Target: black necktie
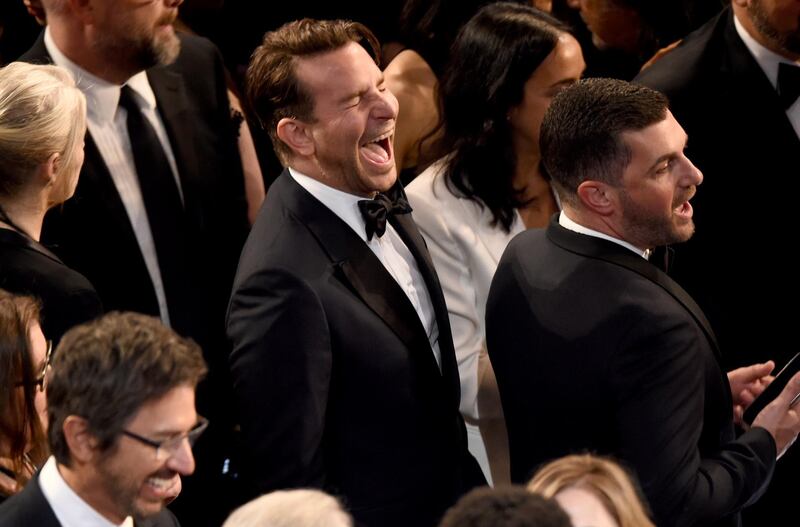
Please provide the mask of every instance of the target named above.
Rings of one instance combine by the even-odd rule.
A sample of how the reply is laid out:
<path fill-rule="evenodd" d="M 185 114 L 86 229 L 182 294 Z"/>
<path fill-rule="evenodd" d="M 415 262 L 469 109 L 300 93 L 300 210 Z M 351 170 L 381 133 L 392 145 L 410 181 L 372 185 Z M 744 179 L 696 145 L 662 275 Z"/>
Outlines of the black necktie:
<path fill-rule="evenodd" d="M 407 200 L 401 187 L 397 186 L 394 192 L 396 194 L 393 199 L 382 193 L 378 193 L 374 199 L 368 200 L 359 200 L 358 205 L 365 222 L 367 241 L 371 241 L 374 234 L 380 237 L 385 233 L 387 220 L 391 214 L 403 214 L 410 213 L 412 209 Z"/>
<path fill-rule="evenodd" d="M 800 66 L 796 66 L 781 62 L 779 65 L 777 81 L 777 87 L 779 96 L 784 108 L 787 109 L 795 102 L 800 95 Z"/>
<path fill-rule="evenodd" d="M 127 110 L 127 126 L 137 175 L 146 212 L 154 243 L 172 326 L 186 314 L 188 260 L 186 252 L 186 218 L 174 176 L 163 148 L 154 129 L 134 99 L 133 90 L 127 86 L 122 86 L 119 105 Z"/>

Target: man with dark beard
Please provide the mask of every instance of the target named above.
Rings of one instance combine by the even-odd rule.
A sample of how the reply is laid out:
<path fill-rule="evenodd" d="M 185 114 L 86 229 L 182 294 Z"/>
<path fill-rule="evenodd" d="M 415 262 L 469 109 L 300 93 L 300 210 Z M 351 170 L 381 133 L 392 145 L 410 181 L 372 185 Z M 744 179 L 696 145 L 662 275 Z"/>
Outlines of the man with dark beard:
<path fill-rule="evenodd" d="M 184 493 L 192 493 L 197 481 L 220 477 L 225 461 L 222 436 L 231 428 L 225 358 L 230 348 L 224 333 L 225 307 L 247 227 L 242 171 L 221 60 L 216 48 L 202 37 L 177 36 L 172 26 L 181 0 L 43 0 L 48 25 L 42 36 L 20 60 L 53 62 L 71 71 L 88 101 L 86 156 L 74 198 L 46 218 L 41 239 L 65 262 L 91 280 L 106 309 L 133 311 L 160 317 L 163 323 L 201 344 L 210 368 L 208 379 L 198 388 L 198 408 L 215 423 L 198 447 L 199 473 L 188 481 Z M 225 481 L 215 480 L 207 485 L 215 499 L 195 499 L 196 523 L 220 524 L 229 511 L 224 506 Z M 207 507 L 219 507 L 215 519 L 209 519 Z"/>
<path fill-rule="evenodd" d="M 681 45 L 639 75 L 635 81 L 666 93 L 676 118 L 682 123 L 691 139 L 687 152 L 706 176 L 696 200 L 697 237 L 676 248 L 670 275 L 696 299 L 713 327 L 724 353 L 723 364 L 729 368 L 773 358 L 780 367 L 797 351 L 784 344 L 794 339 L 796 314 L 779 307 L 795 302 L 798 292 L 795 261 L 784 256 L 779 249 L 759 242 L 769 233 L 775 240 L 793 237 L 796 218 L 795 191 L 800 190 L 797 168 L 800 140 L 800 3 L 796 0 L 736 0 L 724 12 L 684 40 Z M 792 452 L 778 464 L 770 491 L 754 510 L 753 523 L 776 526 L 795 514 L 793 499 L 800 462 L 800 452 Z M 779 181 L 780 191 L 766 190 Z M 736 275 L 735 285 L 728 279 Z"/>
<path fill-rule="evenodd" d="M 181 490 L 181 477 L 193 473 L 195 465 L 191 447 L 209 423 L 195 412 L 195 387 L 207 370 L 199 347 L 190 340 L 182 338 L 152 317 L 131 313 L 112 313 L 98 320 L 73 328 L 62 339 L 54 355 L 53 369 L 46 376 L 49 422 L 49 445 L 53 455 L 33 480 L 19 493 L 0 506 L 0 526 L 70 527 L 98 527 L 114 525 L 129 527 L 171 527 L 179 524 L 163 506 Z"/>
<path fill-rule="evenodd" d="M 496 376 L 508 429 L 512 480 L 523 483 L 540 463 L 568 454 L 589 451 L 618 458 L 636 474 L 659 526 L 738 525 L 740 509 L 758 499 L 770 480 L 777 456 L 785 452 L 800 431 L 800 417 L 789 405 L 800 390 L 800 373 L 793 378 L 781 394 L 756 417 L 749 431 L 736 438 L 733 419 L 762 391 L 773 363 L 758 364 L 730 372 L 726 378 L 718 363 L 719 351 L 714 334 L 701 310 L 683 289 L 647 260 L 653 246 L 687 241 L 694 233 L 692 198 L 704 177 L 684 154 L 688 136 L 668 110 L 666 97 L 654 90 L 620 81 L 590 78 L 562 91 L 553 101 L 542 121 L 540 137 L 542 160 L 564 207 L 546 230 L 530 230 L 517 236 L 506 249 L 493 280 L 487 304 L 487 345 Z"/>

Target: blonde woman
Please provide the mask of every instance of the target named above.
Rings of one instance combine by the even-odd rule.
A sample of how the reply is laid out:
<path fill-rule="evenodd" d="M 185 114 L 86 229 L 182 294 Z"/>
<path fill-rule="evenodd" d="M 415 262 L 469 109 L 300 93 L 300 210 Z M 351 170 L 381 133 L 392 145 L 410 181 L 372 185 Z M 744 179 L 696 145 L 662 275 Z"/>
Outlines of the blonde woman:
<path fill-rule="evenodd" d="M 528 490 L 556 500 L 569 515 L 575 527 L 656 527 L 649 518 L 641 498 L 629 476 L 617 463 L 605 458 L 587 454 L 567 456 L 549 463 L 541 468 L 527 485 Z"/>
<path fill-rule="evenodd" d="M 270 493 L 253 500 L 234 511 L 222 527 L 352 527 L 353 523 L 349 514 L 345 512 L 337 499 L 319 490 L 307 489 L 297 489 L 285 491 L 278 491 Z"/>
<path fill-rule="evenodd" d="M 30 295 L 40 299 L 42 304 L 42 329 L 47 337 L 56 341 L 72 326 L 93 318 L 102 313 L 101 303 L 93 287 L 86 278 L 68 267 L 39 242 L 46 211 L 70 198 L 74 192 L 84 156 L 83 150 L 86 127 L 86 101 L 67 71 L 57 66 L 13 63 L 0 70 L 0 287 L 14 293 Z"/>

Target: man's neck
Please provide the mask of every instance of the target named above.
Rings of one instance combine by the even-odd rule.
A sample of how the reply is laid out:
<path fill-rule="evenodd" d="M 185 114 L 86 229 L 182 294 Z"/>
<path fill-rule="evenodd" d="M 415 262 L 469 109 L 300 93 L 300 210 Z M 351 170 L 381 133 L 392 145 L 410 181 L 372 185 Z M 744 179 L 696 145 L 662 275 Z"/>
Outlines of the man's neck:
<path fill-rule="evenodd" d="M 747 8 L 734 3 L 733 8 L 735 16 L 750 36 L 760 44 L 771 51 L 792 61 L 800 61 L 800 54 L 791 52 L 772 39 L 769 38 L 759 31 L 754 23 L 750 14 L 747 10 Z"/>
<path fill-rule="evenodd" d="M 99 514 L 116 525 L 122 524 L 127 516 L 120 513 L 106 491 L 107 487 L 93 466 L 87 465 L 80 466 L 76 465 L 72 468 L 58 463 L 57 468 L 59 473 L 69 487 L 87 504 Z"/>
<path fill-rule="evenodd" d="M 110 59 L 102 56 L 102 52 L 90 44 L 87 35 L 88 29 L 82 27 L 77 29 L 54 23 L 48 26 L 53 42 L 64 56 L 76 65 L 95 76 L 110 83 L 121 85 L 138 72 L 126 66 L 125 61 Z"/>

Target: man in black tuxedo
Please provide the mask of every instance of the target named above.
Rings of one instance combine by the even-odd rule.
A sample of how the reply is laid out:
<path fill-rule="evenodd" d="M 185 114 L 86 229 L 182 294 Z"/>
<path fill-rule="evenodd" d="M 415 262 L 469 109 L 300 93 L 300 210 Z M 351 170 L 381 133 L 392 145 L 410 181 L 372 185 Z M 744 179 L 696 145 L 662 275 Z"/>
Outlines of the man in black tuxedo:
<path fill-rule="evenodd" d="M 726 377 L 718 365 L 719 348 L 705 315 L 686 292 L 646 259 L 653 247 L 687 240 L 694 231 L 690 201 L 703 177 L 684 154 L 687 136 L 667 108 L 667 99 L 656 91 L 620 81 L 593 79 L 580 82 L 555 98 L 543 120 L 540 139 L 543 162 L 561 198 L 563 209 L 546 230 L 527 231 L 514 239 L 505 252 L 492 283 L 487 308 L 487 347 L 494 366 L 509 432 L 512 479 L 523 482 L 540 463 L 571 453 L 588 450 L 615 457 L 635 470 L 659 526 L 739 525 L 738 510 L 759 498 L 769 482 L 776 460 L 800 432 L 800 418 L 788 405 L 800 389 L 800 374 L 794 377 L 782 394 L 757 416 L 751 429 L 737 438 L 734 433 L 734 404 L 738 415 L 763 388 L 771 362 L 735 370 Z"/>
<path fill-rule="evenodd" d="M 107 310 L 135 311 L 156 316 L 183 336 L 191 337 L 202 346 L 211 371 L 198 392 L 198 407 L 214 424 L 197 451 L 201 461 L 198 473 L 186 483 L 187 497 L 194 489 L 196 479 L 218 478 L 224 464 L 224 444 L 229 428 L 230 387 L 226 361 L 230 346 L 225 336 L 224 317 L 237 260 L 248 229 L 241 166 L 230 111 L 222 61 L 215 47 L 207 40 L 187 35 L 178 37 L 172 27 L 181 0 L 156 0 L 144 3 L 131 0 L 43 0 L 48 25 L 42 36 L 21 59 L 30 62 L 53 62 L 70 70 L 88 101 L 85 159 L 73 200 L 61 207 L 53 208 L 44 223 L 42 239 L 67 265 L 89 278 Z M 198 511 L 191 523 L 219 524 L 227 514 L 220 491 L 225 482 L 213 480 L 214 499 L 201 499 L 187 512 Z M 214 520 L 207 520 L 208 506 L 221 509 Z"/>
<path fill-rule="evenodd" d="M 793 0 L 736 0 L 723 13 L 684 40 L 681 45 L 639 75 L 635 81 L 667 94 L 675 117 L 683 124 L 690 138 L 688 153 L 705 175 L 705 183 L 696 198 L 698 234 L 690 241 L 675 248 L 675 261 L 669 274 L 693 296 L 707 315 L 723 349 L 723 363 L 729 368 L 774 358 L 780 367 L 798 351 L 785 343 L 794 341 L 795 312 L 777 306 L 793 305 L 798 295 L 795 260 L 785 257 L 778 246 L 759 243 L 769 234 L 780 241 L 793 237 L 796 207 L 793 196 L 800 187 L 797 168 L 800 144 L 800 3 Z M 794 513 L 795 476 L 800 468 L 800 452 L 792 451 L 779 463 L 769 491 L 757 508 L 752 520 L 777 525 Z M 780 183 L 780 191 L 765 191 L 768 183 Z M 740 277 L 733 286 L 729 279 L 730 275 Z"/>
<path fill-rule="evenodd" d="M 253 494 L 289 487 L 314 486 L 341 497 L 358 522 L 368 526 L 432 526 L 464 490 L 484 482 L 477 464 L 467 451 L 464 425 L 459 413 L 459 379 L 445 303 L 435 271 L 397 179 L 392 142 L 398 106 L 373 58 L 379 45 L 368 28 L 354 22 L 303 19 L 268 33 L 254 54 L 248 72 L 248 95 L 287 169 L 273 185 L 242 253 L 229 309 L 228 332 L 234 343 L 230 364 L 241 422 L 247 483 Z"/>
<path fill-rule="evenodd" d="M 208 423 L 195 412 L 195 386 L 206 370 L 201 351 L 195 343 L 181 337 L 152 317 L 131 313 L 112 313 L 94 321 L 74 328 L 65 335 L 54 355 L 53 366 L 47 377 L 50 457 L 44 466 L 22 491 L 0 505 L 0 525 L 50 527 L 66 526 L 133 525 L 144 527 L 170 527 L 178 525 L 177 519 L 163 506 L 180 492 L 182 475 L 192 474 L 195 466 L 191 446 Z"/>

